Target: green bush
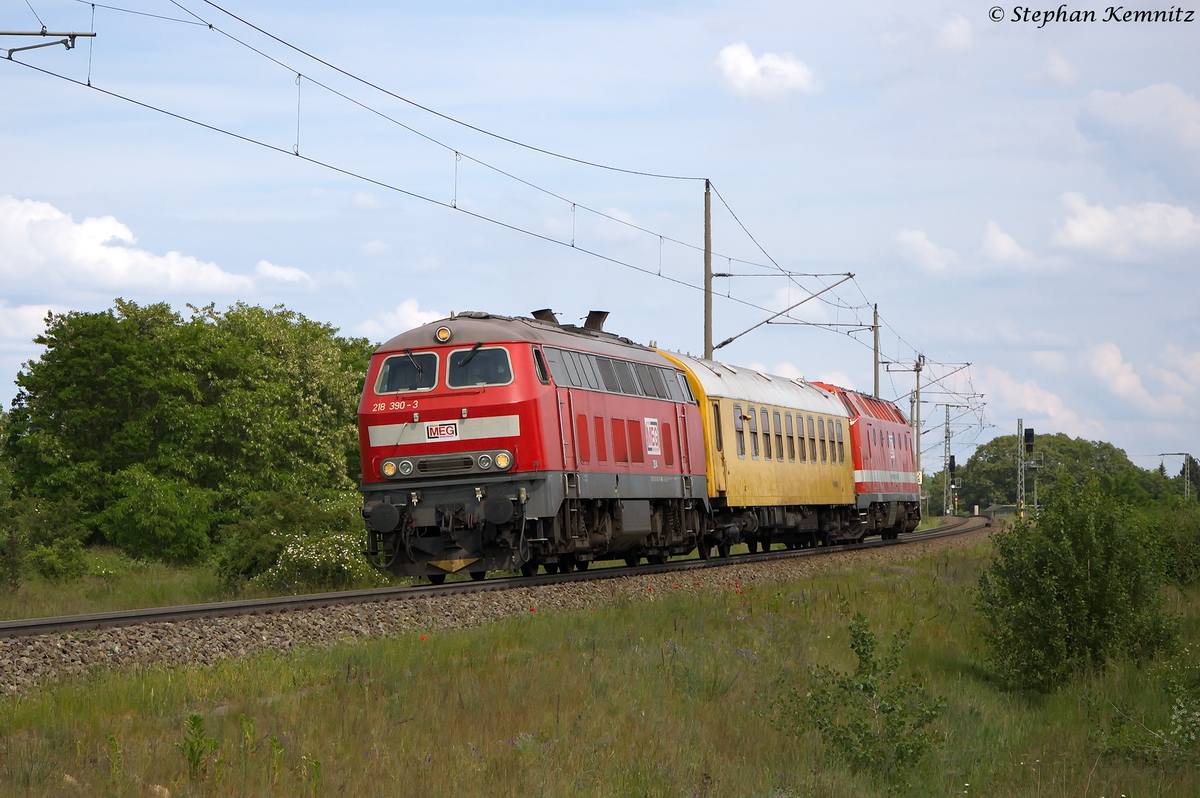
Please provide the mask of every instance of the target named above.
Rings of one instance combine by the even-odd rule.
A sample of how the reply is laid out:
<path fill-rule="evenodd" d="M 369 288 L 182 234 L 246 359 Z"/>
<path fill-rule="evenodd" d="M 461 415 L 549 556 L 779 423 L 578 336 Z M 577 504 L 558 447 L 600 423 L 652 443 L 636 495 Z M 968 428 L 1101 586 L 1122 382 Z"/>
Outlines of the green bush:
<path fill-rule="evenodd" d="M 44 578 L 56 582 L 63 582 L 77 579 L 85 575 L 89 569 L 83 546 L 78 540 L 71 538 L 62 538 L 49 545 L 37 544 L 29 552 L 27 556 L 28 567 Z"/>
<path fill-rule="evenodd" d="M 139 463 L 116 474 L 114 481 L 118 498 L 101 513 L 101 524 L 107 538 L 134 556 L 177 563 L 193 562 L 207 553 L 210 547 L 210 532 L 215 526 L 213 507 L 217 497 L 214 491 L 196 487 L 182 481 L 155 475 Z"/>
<path fill-rule="evenodd" d="M 326 499 L 318 500 L 292 493 L 270 493 L 260 500 L 250 518 L 221 528 L 220 543 L 215 563 L 216 571 L 227 587 L 234 588 L 276 566 L 283 549 L 296 540 L 320 537 L 329 533 L 354 535 L 362 530 L 359 494 L 348 492 L 332 492 Z"/>
<path fill-rule="evenodd" d="M 810 685 L 803 697 L 793 688 L 774 704 L 776 715 L 774 722 L 776 728 L 799 737 L 815 728 L 827 746 L 856 769 L 877 773 L 890 781 L 896 789 L 905 786 L 912 769 L 939 744 L 939 736 L 930 726 L 944 710 L 944 701 L 928 694 L 918 672 L 905 676 L 899 673 L 903 651 L 907 644 L 911 628 L 895 633 L 890 650 L 881 658 L 877 656 L 877 641 L 863 613 L 856 613 L 850 621 L 851 648 L 859 660 L 853 673 L 841 672 L 827 666 L 813 666 L 809 668 Z"/>
<path fill-rule="evenodd" d="M 1011 528 L 993 536 L 996 554 L 979 579 L 977 607 L 986 623 L 984 630 L 990 664 L 1007 682 L 1018 687 L 1049 691 L 1083 670 L 1102 667 L 1113 657 L 1147 658 L 1172 644 L 1178 623 L 1167 611 L 1159 589 L 1164 579 L 1160 557 L 1161 543 L 1126 505 L 1101 491 L 1095 479 L 1080 483 L 1064 473 L 1057 481 L 1037 518 L 1020 520 Z"/>

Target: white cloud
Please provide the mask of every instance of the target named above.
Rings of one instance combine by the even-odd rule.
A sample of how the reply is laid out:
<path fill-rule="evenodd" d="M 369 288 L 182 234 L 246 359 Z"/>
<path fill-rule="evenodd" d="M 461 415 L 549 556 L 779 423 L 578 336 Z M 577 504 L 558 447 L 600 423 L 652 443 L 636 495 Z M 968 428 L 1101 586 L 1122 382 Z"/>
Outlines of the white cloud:
<path fill-rule="evenodd" d="M 816 381 L 852 390 L 856 389 L 852 379 L 846 373 L 839 371 L 833 372 L 824 372 L 819 375 Z"/>
<path fill-rule="evenodd" d="M 929 271 L 942 271 L 959 262 L 957 253 L 950 249 L 941 247 L 930 241 L 925 232 L 917 230 L 900 231 L 896 239 L 900 253 L 907 261 Z"/>
<path fill-rule="evenodd" d="M 1123 159 L 1141 168 L 1154 171 L 1160 179 L 1182 191 L 1194 194 L 1200 173 L 1200 101 L 1173 84 L 1163 83 L 1149 86 L 1126 95 L 1114 92 L 1092 91 L 1081 106 L 1079 128 L 1087 137 L 1106 142 Z"/>
<path fill-rule="evenodd" d="M 1028 251 L 1024 249 L 1009 235 L 1003 232 L 995 221 L 989 220 L 986 228 L 981 250 L 982 254 L 990 260 L 997 262 L 1016 263 L 1029 263 L 1034 261 L 1034 256 Z"/>
<path fill-rule="evenodd" d="M 1118 207 L 1112 211 L 1100 206 L 1089 206 L 1082 194 L 1066 193 L 1061 198 L 1071 214 L 1054 236 L 1055 243 L 1065 247 L 1096 252 L 1113 259 L 1136 260 L 1151 254 L 1175 252 L 1200 247 L 1200 221 L 1188 208 L 1150 202 Z"/>
<path fill-rule="evenodd" d="M 1031 413 L 1048 418 L 1055 429 L 1071 436 L 1094 439 L 1103 434 L 1104 428 L 1100 422 L 1089 419 L 1081 419 L 1076 412 L 1068 408 L 1059 396 L 1039 386 L 1032 380 L 1021 380 L 996 367 L 987 366 L 980 370 L 976 383 L 984 393 L 993 412 L 1000 411 Z"/>
<path fill-rule="evenodd" d="M 399 303 L 395 311 L 382 313 L 377 319 L 368 320 L 357 327 L 358 332 L 375 340 L 385 341 L 400 333 L 444 318 L 445 314 L 439 311 L 420 311 L 418 300 L 407 299 Z"/>
<path fill-rule="evenodd" d="M 790 55 L 781 56 L 767 52 L 757 59 L 745 43 L 730 44 L 721 50 L 717 61 L 726 80 L 738 94 L 752 96 L 778 96 L 793 91 L 809 93 L 817 91 L 819 87 L 810 68 Z"/>
<path fill-rule="evenodd" d="M 1045 75 L 1055 82 L 1064 85 L 1073 85 L 1078 79 L 1078 72 L 1075 68 L 1064 56 L 1057 52 L 1051 51 L 1048 55 L 1045 67 Z"/>
<path fill-rule="evenodd" d="M 64 306 L 53 304 L 40 304 L 9 307 L 0 299 L 0 346 L 14 344 L 24 347 L 36 336 L 42 333 L 45 328 L 44 320 L 48 312 L 65 313 L 69 309 Z"/>
<path fill-rule="evenodd" d="M 776 365 L 771 373 L 791 379 L 803 379 L 804 375 L 798 367 L 789 362 L 784 362 Z"/>
<path fill-rule="evenodd" d="M 957 13 L 954 18 L 942 25 L 936 27 L 939 45 L 943 50 L 951 52 L 962 52 L 970 49 L 972 44 L 972 27 L 969 21 Z"/>
<path fill-rule="evenodd" d="M 80 224 L 48 203 L 2 195 L 0 199 L 0 275 L 9 286 L 66 287 L 85 290 L 182 292 L 197 291 L 227 294 L 252 290 L 254 285 L 250 278 L 224 271 L 213 264 L 174 251 L 161 256 L 133 247 L 137 241 L 129 228 L 112 217 L 87 218 Z"/>
<path fill-rule="evenodd" d="M 311 287 L 315 284 L 314 280 L 305 272 L 299 268 L 279 266 L 263 260 L 258 262 L 255 272 L 258 276 L 268 279 L 285 282 L 295 283 Z"/>
<path fill-rule="evenodd" d="M 1185 409 L 1182 397 L 1176 394 L 1166 393 L 1159 397 L 1155 397 L 1147 390 L 1132 364 L 1125 361 L 1119 348 L 1114 343 L 1105 343 L 1092 347 L 1084 353 L 1084 362 L 1092 375 L 1100 379 L 1111 393 L 1131 402 L 1143 410 L 1155 413 L 1166 413 L 1177 414 L 1182 413 Z"/>

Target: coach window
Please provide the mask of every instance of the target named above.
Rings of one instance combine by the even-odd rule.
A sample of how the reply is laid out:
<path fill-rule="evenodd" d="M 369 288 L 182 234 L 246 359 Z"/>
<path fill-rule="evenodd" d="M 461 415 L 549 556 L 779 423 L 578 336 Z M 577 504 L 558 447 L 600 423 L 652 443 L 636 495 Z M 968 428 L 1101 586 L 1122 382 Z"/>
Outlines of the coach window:
<path fill-rule="evenodd" d="M 805 441 L 805 424 L 803 414 L 797 413 L 796 418 L 798 445 L 798 458 L 801 463 L 807 462 L 807 455 Z"/>
<path fill-rule="evenodd" d="M 809 461 L 815 464 L 817 461 L 817 442 L 816 429 L 814 417 L 810 415 L 807 419 L 808 426 L 809 446 Z"/>
<path fill-rule="evenodd" d="M 715 447 L 718 452 L 723 451 L 723 444 L 720 414 L 720 406 L 718 402 L 713 402 L 712 407 Z"/>
<path fill-rule="evenodd" d="M 759 447 L 757 417 L 755 410 L 752 406 L 748 406 L 747 411 L 749 426 L 749 433 L 751 445 L 751 455 L 753 459 L 759 459 Z"/>
<path fill-rule="evenodd" d="M 773 414 L 774 420 L 775 443 L 776 459 L 781 462 L 784 460 L 783 441 L 783 432 L 781 422 L 780 412 L 775 410 Z"/>
<path fill-rule="evenodd" d="M 549 380 L 548 371 L 541 350 L 536 347 L 532 349 L 536 375 L 539 381 L 543 384 L 548 384 Z"/>
<path fill-rule="evenodd" d="M 771 430 L 769 411 L 765 408 L 761 408 L 762 430 L 763 449 L 764 457 L 768 460 L 772 459 Z"/>
<path fill-rule="evenodd" d="M 481 348 L 478 346 L 450 353 L 447 383 L 450 388 L 460 388 L 490 385 L 506 385 L 512 382 L 512 372 L 507 350 L 500 348 Z"/>
<path fill-rule="evenodd" d="M 820 444 L 821 462 L 823 464 L 827 463 L 827 452 L 825 426 L 825 419 L 822 417 L 817 417 L 818 433 Z"/>
<path fill-rule="evenodd" d="M 734 411 L 735 433 L 737 453 L 738 457 L 744 459 L 746 454 L 744 423 L 744 418 L 742 412 L 742 408 L 740 404 L 733 404 Z"/>
<path fill-rule="evenodd" d="M 784 417 L 785 421 L 788 446 L 788 456 L 789 462 L 796 462 L 796 454 L 794 433 L 793 418 L 791 412 L 785 412 Z"/>
<path fill-rule="evenodd" d="M 378 394 L 431 390 L 437 383 L 438 357 L 433 353 L 416 353 L 406 350 L 404 354 L 389 357 L 381 368 L 375 391 Z"/>
<path fill-rule="evenodd" d="M 844 465 L 844 446 L 842 422 L 838 419 L 836 422 L 836 434 L 838 453 L 838 463 Z"/>

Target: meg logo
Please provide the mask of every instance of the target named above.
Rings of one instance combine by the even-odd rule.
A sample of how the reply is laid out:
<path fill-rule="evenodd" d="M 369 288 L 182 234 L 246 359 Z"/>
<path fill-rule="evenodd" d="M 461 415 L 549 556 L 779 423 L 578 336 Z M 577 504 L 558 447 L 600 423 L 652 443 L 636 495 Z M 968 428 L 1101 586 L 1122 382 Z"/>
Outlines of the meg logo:
<path fill-rule="evenodd" d="M 437 422 L 426 424 L 426 441 L 447 440 L 455 440 L 459 438 L 458 425 L 456 422 Z"/>
<path fill-rule="evenodd" d="M 662 455 L 662 448 L 660 426 L 658 419 L 648 418 L 644 418 L 644 427 L 646 447 L 647 454 L 654 455 Z"/>

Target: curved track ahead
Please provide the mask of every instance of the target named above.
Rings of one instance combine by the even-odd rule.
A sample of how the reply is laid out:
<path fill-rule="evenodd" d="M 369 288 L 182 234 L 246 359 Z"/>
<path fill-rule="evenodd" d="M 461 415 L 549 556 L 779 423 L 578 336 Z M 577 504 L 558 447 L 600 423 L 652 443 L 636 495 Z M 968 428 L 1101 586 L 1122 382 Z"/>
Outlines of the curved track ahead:
<path fill-rule="evenodd" d="M 422 598 L 600 579 L 612 579 L 630 576 L 700 569 L 897 545 L 964 533 L 992 525 L 990 520 L 979 515 L 928 530 L 906 534 L 895 540 L 871 539 L 858 544 L 735 555 L 724 558 L 680 560 L 659 565 L 602 568 L 565 574 L 544 574 L 532 576 L 497 577 L 479 581 L 456 582 L 439 585 L 404 586 L 144 609 L 4 621 L 0 622 L 0 637 L 16 637 L 69 632 L 160 622 L 281 612 L 343 604 Z"/>

